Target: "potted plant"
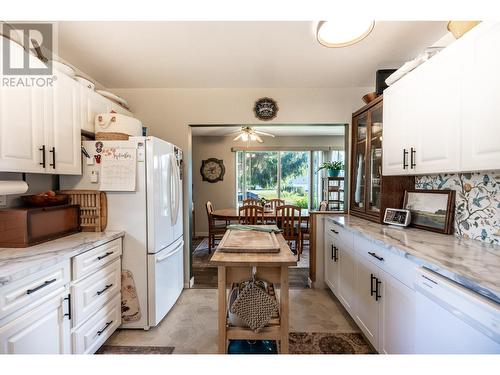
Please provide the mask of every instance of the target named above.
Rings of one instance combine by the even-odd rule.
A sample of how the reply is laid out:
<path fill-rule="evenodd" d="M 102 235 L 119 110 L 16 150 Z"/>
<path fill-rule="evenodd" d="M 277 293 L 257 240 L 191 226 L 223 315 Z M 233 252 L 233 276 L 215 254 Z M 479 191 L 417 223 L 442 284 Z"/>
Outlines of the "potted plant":
<path fill-rule="evenodd" d="M 318 168 L 317 172 L 318 172 L 323 169 L 327 169 L 329 178 L 330 177 L 337 177 L 340 173 L 340 171 L 344 169 L 344 163 L 341 161 L 334 161 L 330 162 L 325 162 Z"/>

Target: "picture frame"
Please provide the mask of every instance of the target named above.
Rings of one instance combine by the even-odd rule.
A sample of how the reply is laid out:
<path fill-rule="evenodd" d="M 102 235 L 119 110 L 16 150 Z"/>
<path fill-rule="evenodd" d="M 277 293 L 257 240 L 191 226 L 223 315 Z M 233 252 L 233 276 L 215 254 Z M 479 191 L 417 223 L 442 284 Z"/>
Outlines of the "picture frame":
<path fill-rule="evenodd" d="M 411 221 L 410 226 L 426 230 L 444 234 L 453 234 L 453 224 L 455 204 L 455 191 L 451 190 L 418 190 L 405 190 L 403 208 L 411 211 Z"/>

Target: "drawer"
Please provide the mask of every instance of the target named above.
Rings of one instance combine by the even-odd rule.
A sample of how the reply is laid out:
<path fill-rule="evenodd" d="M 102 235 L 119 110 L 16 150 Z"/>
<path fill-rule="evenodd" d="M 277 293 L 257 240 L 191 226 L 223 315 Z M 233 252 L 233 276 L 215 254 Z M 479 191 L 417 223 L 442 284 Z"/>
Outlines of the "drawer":
<path fill-rule="evenodd" d="M 353 233 L 338 224 L 333 222 L 330 220 L 325 220 L 325 232 L 334 238 L 339 240 L 349 247 L 352 247 L 353 243 Z"/>
<path fill-rule="evenodd" d="M 58 294 L 64 292 L 66 285 L 70 280 L 70 262 L 69 259 L 55 265 L 8 284 L 4 286 L 0 287 L 0 319 L 24 307 L 29 305 L 33 307 L 40 304 Z"/>
<path fill-rule="evenodd" d="M 73 354 L 93 354 L 102 345 L 121 324 L 121 296 L 118 294 L 86 322 L 73 332 L 72 336 L 73 348 Z"/>
<path fill-rule="evenodd" d="M 116 259 L 111 263 L 82 280 L 76 283 L 72 287 L 72 295 L 73 299 L 72 308 L 73 328 L 85 321 L 91 315 L 100 309 L 116 295 L 121 290 L 121 263 L 120 259 Z"/>
<path fill-rule="evenodd" d="M 417 265 L 413 263 L 404 257 L 396 254 L 389 250 L 361 236 L 355 236 L 354 241 L 354 247 L 358 255 L 366 259 L 391 275 L 412 289 L 415 289 L 413 284 L 416 276 Z"/>
<path fill-rule="evenodd" d="M 86 276 L 100 268 L 111 261 L 121 256 L 122 252 L 122 245 L 121 238 L 119 238 L 74 257 L 72 266 L 73 272 L 73 280 L 76 281 Z"/>

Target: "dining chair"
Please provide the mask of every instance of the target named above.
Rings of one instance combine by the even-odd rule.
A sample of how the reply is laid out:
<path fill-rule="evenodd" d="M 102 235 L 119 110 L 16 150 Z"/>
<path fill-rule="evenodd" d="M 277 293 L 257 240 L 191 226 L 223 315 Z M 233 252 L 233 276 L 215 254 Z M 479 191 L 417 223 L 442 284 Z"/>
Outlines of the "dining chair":
<path fill-rule="evenodd" d="M 245 205 L 240 207 L 239 208 L 239 223 L 244 224 L 255 225 L 260 224 L 264 224 L 264 208 L 259 205 Z"/>
<path fill-rule="evenodd" d="M 217 222 L 213 215 L 214 210 L 213 205 L 211 201 L 206 201 L 206 208 L 208 220 L 209 235 L 208 240 L 208 250 L 211 255 L 212 248 L 215 247 L 215 242 L 216 238 L 221 240 L 226 231 L 227 222 L 223 223 Z"/>
<path fill-rule="evenodd" d="M 296 254 L 297 252 L 298 261 L 300 260 L 301 246 L 301 241 L 300 243 L 301 235 L 300 225 L 301 221 L 301 211 L 300 207 L 292 205 L 282 205 L 276 207 L 276 222 L 278 227 L 282 230 L 282 234 L 285 239 L 290 246 L 293 241 L 295 250 Z"/>
<path fill-rule="evenodd" d="M 280 206 L 285 205 L 285 201 L 282 199 L 274 198 L 276 199 L 270 199 L 266 201 L 269 202 L 273 211 L 274 212 L 275 212 L 277 207 Z"/>
<path fill-rule="evenodd" d="M 303 251 L 304 247 L 304 242 L 307 241 L 305 240 L 310 241 L 310 225 L 311 215 L 307 221 L 305 221 L 301 222 L 301 251 Z M 328 204 L 326 200 L 322 201 L 321 201 L 319 206 L 318 211 L 327 211 Z"/>
<path fill-rule="evenodd" d="M 262 206 L 262 205 L 261 201 L 258 200 L 253 198 L 243 199 L 243 206 L 250 205 L 255 205 Z"/>

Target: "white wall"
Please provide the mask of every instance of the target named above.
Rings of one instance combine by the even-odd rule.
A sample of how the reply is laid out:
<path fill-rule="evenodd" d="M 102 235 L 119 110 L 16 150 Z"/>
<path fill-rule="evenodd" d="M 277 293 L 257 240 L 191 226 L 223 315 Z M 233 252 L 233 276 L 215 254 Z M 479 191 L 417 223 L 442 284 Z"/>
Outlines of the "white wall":
<path fill-rule="evenodd" d="M 279 108 L 278 116 L 267 124 L 316 124 L 351 123 L 351 113 L 363 106 L 361 98 L 364 94 L 373 91 L 373 87 L 324 89 L 308 88 L 286 89 L 263 88 L 257 89 L 114 89 L 113 92 L 127 99 L 133 112 L 149 129 L 149 134 L 165 139 L 181 147 L 185 152 L 185 164 L 188 169 L 191 161 L 191 145 L 190 124 L 250 124 L 259 122 L 254 116 L 252 109 L 255 100 L 264 96 L 272 97 L 277 101 Z M 191 188 L 190 170 L 186 170 L 187 177 L 184 192 L 186 259 L 189 259 L 188 207 Z M 186 263 L 186 274 L 190 266 Z"/>
<path fill-rule="evenodd" d="M 205 235 L 208 231 L 208 224 L 205 206 L 205 202 L 209 200 L 214 204 L 215 209 L 224 208 L 235 207 L 236 195 L 236 162 L 235 153 L 231 151 L 231 147 L 246 147 L 246 142 L 233 142 L 234 136 L 217 137 L 215 136 L 193 136 L 192 141 L 193 193 L 193 200 L 195 211 L 195 230 L 198 235 Z M 283 136 L 273 138 L 263 137 L 264 143 L 255 146 L 270 147 L 276 146 L 283 147 L 334 147 L 340 149 L 345 149 L 345 143 L 344 136 Z M 211 183 L 203 181 L 199 170 L 201 166 L 202 160 L 207 159 L 212 157 L 223 160 L 225 168 L 225 174 L 222 181 L 215 183 Z"/>

